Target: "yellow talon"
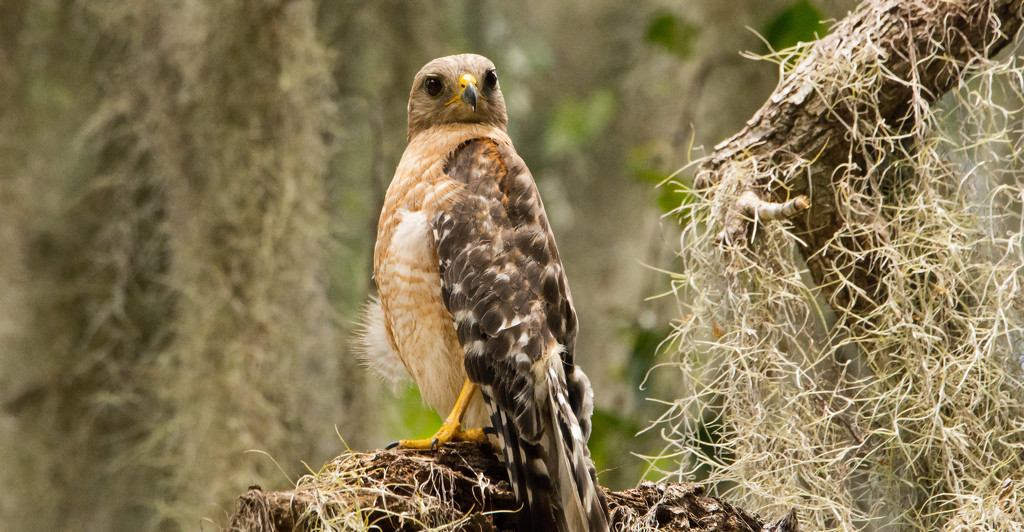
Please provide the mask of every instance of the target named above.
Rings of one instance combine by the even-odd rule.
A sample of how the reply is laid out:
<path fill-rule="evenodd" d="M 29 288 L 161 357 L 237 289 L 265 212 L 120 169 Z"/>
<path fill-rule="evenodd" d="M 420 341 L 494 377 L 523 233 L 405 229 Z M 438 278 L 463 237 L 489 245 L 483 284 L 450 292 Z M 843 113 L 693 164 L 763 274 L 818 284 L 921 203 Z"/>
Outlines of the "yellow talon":
<path fill-rule="evenodd" d="M 467 379 L 454 407 L 437 432 L 431 438 L 416 440 L 400 440 L 397 445 L 405 449 L 423 450 L 435 450 L 439 447 L 449 442 L 475 442 L 479 443 L 489 441 L 482 428 L 477 428 L 466 431 L 462 430 L 461 422 L 469 403 L 477 388 L 476 384 Z"/>
<path fill-rule="evenodd" d="M 438 431 L 430 438 L 415 440 L 399 440 L 399 447 L 407 449 L 420 450 L 435 450 L 441 446 L 449 442 L 483 442 L 488 440 L 482 429 L 478 428 L 465 431 L 461 430 L 461 423 L 456 422 L 451 424 L 447 419 Z"/>

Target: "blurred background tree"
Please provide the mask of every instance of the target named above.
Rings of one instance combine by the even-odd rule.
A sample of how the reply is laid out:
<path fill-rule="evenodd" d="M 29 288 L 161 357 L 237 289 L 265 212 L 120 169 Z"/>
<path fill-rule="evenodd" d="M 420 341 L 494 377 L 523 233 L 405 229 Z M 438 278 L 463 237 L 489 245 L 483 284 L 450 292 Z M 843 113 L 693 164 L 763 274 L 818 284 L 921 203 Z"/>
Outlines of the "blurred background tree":
<path fill-rule="evenodd" d="M 405 108 L 412 76 L 430 58 L 473 50 L 496 62 L 509 105 L 510 133 L 538 181 L 562 252 L 581 320 L 579 358 L 597 390 L 593 448 L 603 484 L 616 489 L 634 484 L 646 473 L 645 462 L 624 451 L 656 455 L 665 425 L 633 437 L 666 409 L 645 399 L 687 395 L 678 376 L 647 372 L 663 361 L 657 347 L 689 313 L 672 298 L 647 299 L 671 291 L 670 277 L 655 268 L 677 269 L 679 233 L 691 220 L 667 212 L 693 199 L 684 186 L 663 182 L 676 170 L 743 125 L 777 84 L 778 66 L 741 58 L 742 50 L 760 54 L 812 39 L 855 4 L 852 0 L 614 1 L 435 3 L 280 0 L 151 3 L 138 1 L 6 0 L 0 5 L 0 473 L 0 529 L 213 530 L 250 483 L 280 489 L 348 446 L 373 449 L 400 437 L 428 435 L 439 420 L 410 389 L 394 397 L 365 374 L 348 354 L 347 338 L 362 301 L 370 291 L 370 258 L 380 202 L 405 143 Z M 680 438 L 717 460 L 726 429 L 710 415 Z M 681 467 L 697 479 L 711 473 L 709 463 L 683 460 Z M 673 456 L 656 463 L 671 471 Z"/>

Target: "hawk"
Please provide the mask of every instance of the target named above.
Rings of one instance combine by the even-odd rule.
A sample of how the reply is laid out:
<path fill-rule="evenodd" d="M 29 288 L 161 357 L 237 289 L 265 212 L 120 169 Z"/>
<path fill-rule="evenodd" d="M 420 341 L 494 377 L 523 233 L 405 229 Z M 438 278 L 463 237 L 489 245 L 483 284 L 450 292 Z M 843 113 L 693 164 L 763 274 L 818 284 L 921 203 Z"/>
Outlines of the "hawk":
<path fill-rule="evenodd" d="M 408 106 L 408 144 L 389 187 L 379 221 L 373 271 L 380 298 L 369 303 L 361 336 L 366 363 L 392 380 L 409 374 L 426 402 L 447 418 L 433 438 L 397 442 L 405 448 L 430 449 L 450 441 L 488 441 L 485 431 L 494 434 L 501 449 L 515 495 L 526 511 L 520 511 L 522 530 L 596 531 L 608 529 L 607 505 L 587 449 L 593 394 L 588 379 L 574 360 L 577 320 L 565 275 L 541 199 L 532 176 L 506 134 L 507 115 L 494 64 L 481 55 L 465 54 L 434 59 L 415 75 Z"/>

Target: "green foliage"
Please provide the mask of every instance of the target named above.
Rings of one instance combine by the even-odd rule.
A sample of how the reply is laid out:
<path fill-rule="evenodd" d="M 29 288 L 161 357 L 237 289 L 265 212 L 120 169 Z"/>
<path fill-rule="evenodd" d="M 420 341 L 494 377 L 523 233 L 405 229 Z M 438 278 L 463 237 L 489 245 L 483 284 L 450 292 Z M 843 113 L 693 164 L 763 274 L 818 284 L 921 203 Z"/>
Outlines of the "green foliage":
<path fill-rule="evenodd" d="M 807 0 L 800 0 L 771 19 L 761 33 L 773 50 L 780 50 L 792 47 L 801 42 L 811 42 L 828 33 L 828 26 L 822 21 L 826 16 Z"/>
<path fill-rule="evenodd" d="M 636 421 L 617 412 L 605 409 L 595 408 L 591 419 L 592 427 L 592 435 L 588 445 L 602 485 L 614 489 L 621 489 L 635 482 L 639 460 L 631 459 L 629 452 L 639 452 L 641 439 L 636 436 L 643 428 Z M 648 441 L 649 448 L 656 448 L 657 441 Z"/>
<path fill-rule="evenodd" d="M 597 89 L 584 100 L 565 100 L 559 104 L 547 129 L 544 143 L 547 156 L 557 156 L 572 152 L 587 144 L 605 130 L 613 117 L 617 104 L 615 95 L 611 89 Z"/>
<path fill-rule="evenodd" d="M 633 149 L 630 153 L 628 163 L 629 172 L 639 181 L 653 186 L 656 191 L 655 203 L 661 212 L 671 216 L 684 226 L 691 223 L 690 211 L 687 207 L 696 203 L 698 199 L 690 187 L 675 179 L 674 175 L 655 168 L 647 147 L 642 146 Z"/>
<path fill-rule="evenodd" d="M 633 338 L 632 347 L 627 364 L 627 377 L 634 390 L 639 394 L 650 370 L 655 364 L 659 346 L 671 332 L 672 328 L 667 326 L 659 327 L 643 327 L 638 324 L 630 331 Z"/>
<path fill-rule="evenodd" d="M 433 436 L 443 423 L 443 419 L 435 410 L 424 404 L 418 389 L 411 385 L 398 393 L 396 401 L 388 397 L 388 401 L 397 407 L 398 416 L 397 423 L 393 423 L 388 433 L 397 439 L 423 439 Z"/>
<path fill-rule="evenodd" d="M 647 41 L 656 46 L 682 59 L 687 59 L 692 55 L 694 40 L 700 31 L 700 27 L 670 13 L 662 13 L 652 18 L 648 26 L 646 36 Z"/>
<path fill-rule="evenodd" d="M 619 376 L 633 393 L 632 402 L 636 404 L 635 411 L 628 414 L 611 410 L 596 408 L 592 418 L 593 432 L 589 445 L 603 485 L 615 489 L 626 488 L 636 483 L 638 478 L 655 481 L 663 477 L 663 472 L 671 467 L 672 459 L 652 457 L 662 448 L 661 438 L 656 431 L 645 431 L 647 419 L 655 415 L 657 408 L 645 399 L 654 383 L 648 382 L 648 372 L 656 363 L 656 356 L 664 338 L 669 335 L 671 328 L 667 326 L 646 327 L 637 323 L 625 331 L 631 346 L 628 359 Z"/>

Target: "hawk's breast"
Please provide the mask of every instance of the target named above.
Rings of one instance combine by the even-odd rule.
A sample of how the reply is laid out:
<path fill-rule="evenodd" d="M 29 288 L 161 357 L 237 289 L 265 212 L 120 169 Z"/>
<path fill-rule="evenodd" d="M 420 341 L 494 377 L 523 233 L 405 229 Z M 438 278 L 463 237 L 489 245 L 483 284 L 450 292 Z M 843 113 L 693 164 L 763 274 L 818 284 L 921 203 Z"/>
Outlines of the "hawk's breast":
<path fill-rule="evenodd" d="M 462 187 L 443 175 L 443 165 L 453 147 L 461 141 L 458 135 L 450 142 L 440 142 L 438 137 L 419 139 L 410 143 L 388 191 L 379 224 L 374 273 L 389 337 L 405 368 L 419 388 L 424 401 L 444 416 L 451 410 L 466 379 L 465 352 L 457 336 L 452 316 L 443 300 L 438 255 L 432 226 L 434 217 Z M 488 413 L 478 392 L 464 419 L 464 426 L 472 428 L 490 425 Z"/>

